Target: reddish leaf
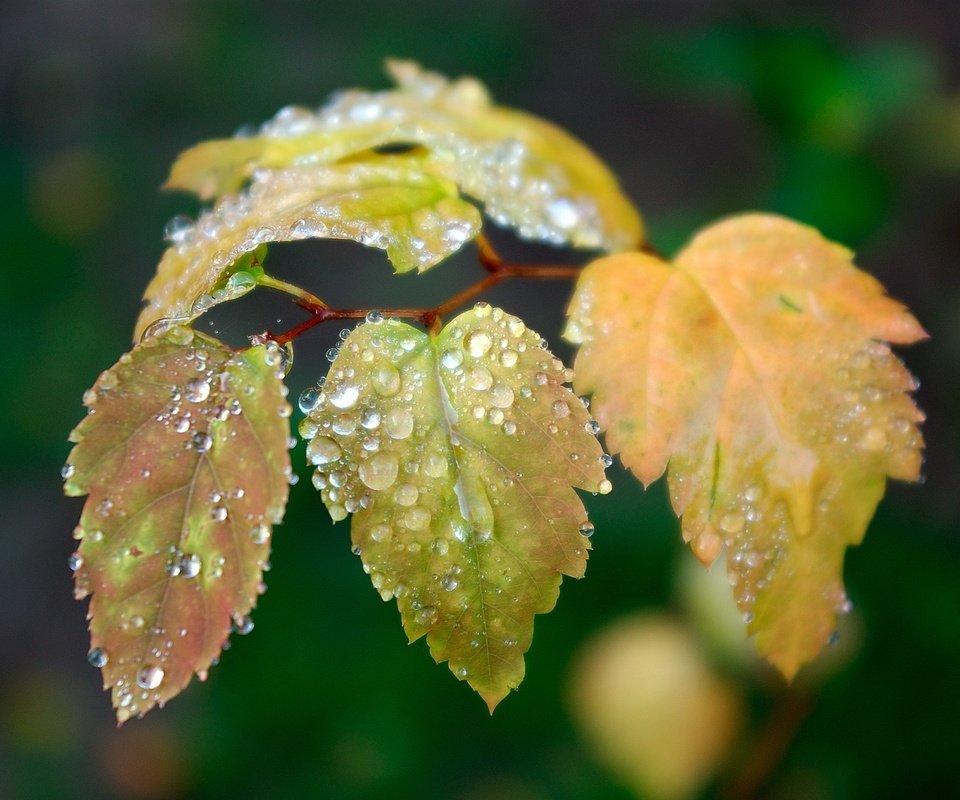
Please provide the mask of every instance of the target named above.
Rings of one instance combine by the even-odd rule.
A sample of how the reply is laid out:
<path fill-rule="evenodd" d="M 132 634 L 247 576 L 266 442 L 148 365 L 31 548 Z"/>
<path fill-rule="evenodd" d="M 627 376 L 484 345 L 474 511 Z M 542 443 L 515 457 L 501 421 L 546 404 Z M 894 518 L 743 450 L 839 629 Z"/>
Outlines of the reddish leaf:
<path fill-rule="evenodd" d="M 76 597 L 93 596 L 90 605 L 91 663 L 103 667 L 104 689 L 110 689 L 119 722 L 166 702 L 185 687 L 195 672 L 202 677 L 219 654 L 234 622 L 241 631 L 251 627 L 247 616 L 262 589 L 262 567 L 269 554 L 270 525 L 280 522 L 287 497 L 289 472 L 287 406 L 278 368 L 281 353 L 260 346 L 237 354 L 217 341 L 183 328 L 175 328 L 164 336 L 152 338 L 122 357 L 83 398 L 90 411 L 70 437 L 77 444 L 65 469 L 67 495 L 88 495 L 75 536 L 82 541 L 70 564 L 76 569 Z"/>

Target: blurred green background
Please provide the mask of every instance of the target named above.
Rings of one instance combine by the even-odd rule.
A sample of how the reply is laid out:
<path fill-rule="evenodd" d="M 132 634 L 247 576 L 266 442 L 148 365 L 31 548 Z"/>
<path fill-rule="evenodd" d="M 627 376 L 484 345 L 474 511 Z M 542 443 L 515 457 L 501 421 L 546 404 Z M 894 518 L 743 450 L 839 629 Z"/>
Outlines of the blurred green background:
<path fill-rule="evenodd" d="M 628 798 L 655 789 L 637 753 L 613 769 L 582 698 L 601 690 L 611 656 L 589 643 L 619 619 L 640 613 L 667 614 L 675 634 L 692 637 L 693 659 L 729 698 L 740 725 L 689 789 L 693 797 L 880 798 L 960 796 L 960 447 L 960 13 L 954 0 L 814 2 L 558 2 L 522 0 L 311 3 L 7 0 L 0 14 L 0 246 L 6 265 L 0 287 L 0 320 L 6 344 L 0 402 L 0 798 L 330 797 L 335 798 Z M 922 383 L 917 399 L 929 415 L 926 484 L 891 486 L 863 546 L 848 553 L 845 577 L 856 609 L 839 644 L 789 690 L 731 640 L 723 597 L 690 564 L 660 485 L 644 494 L 628 476 L 613 469 L 614 495 L 585 499 L 598 526 L 587 579 L 566 582 L 556 611 L 538 620 L 524 684 L 489 718 L 483 703 L 428 656 L 424 642 L 407 647 L 394 607 L 381 602 L 351 555 L 346 524 L 333 528 L 307 480 L 294 490 L 286 522 L 274 537 L 273 567 L 252 635 L 236 640 L 206 684 L 195 684 L 167 708 L 117 730 L 97 672 L 86 664 L 85 604 L 73 602 L 67 559 L 81 502 L 61 498 L 59 475 L 84 389 L 127 348 L 141 293 L 162 251 L 164 222 L 176 213 L 197 211 L 194 200 L 157 191 L 176 152 L 200 139 L 228 135 L 292 102 L 316 106 L 336 87 L 386 87 L 381 65 L 385 56 L 412 57 L 442 72 L 482 77 L 498 100 L 555 120 L 585 140 L 607 160 L 647 217 L 653 243 L 669 253 L 710 219 L 750 208 L 786 213 L 857 249 L 859 262 L 915 311 L 933 339 L 902 354 Z M 472 280 L 475 268 L 470 253 L 426 276 L 390 279 L 385 257 L 344 242 L 274 247 L 272 269 L 343 305 L 431 304 Z M 568 286 L 510 283 L 488 298 L 525 318 L 568 357 L 558 338 Z M 646 686 L 652 711 L 605 735 L 640 748 L 690 693 L 668 683 Z M 222 336 L 238 340 L 251 326 L 281 328 L 299 319 L 277 298 L 257 298 L 213 321 Z M 299 342 L 290 385 L 296 394 L 326 369 L 323 353 L 338 333 L 330 328 Z M 644 666 L 670 650 L 629 631 L 625 635 Z M 505 250 L 544 259 L 577 258 L 498 238 Z M 696 717 L 680 738 L 703 734 Z"/>

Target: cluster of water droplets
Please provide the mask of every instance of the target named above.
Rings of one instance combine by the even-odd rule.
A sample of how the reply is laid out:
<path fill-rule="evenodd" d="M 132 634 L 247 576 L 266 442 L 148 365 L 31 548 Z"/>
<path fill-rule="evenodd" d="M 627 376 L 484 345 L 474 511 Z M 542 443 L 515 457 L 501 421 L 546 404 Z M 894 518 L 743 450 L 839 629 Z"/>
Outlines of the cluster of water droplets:
<path fill-rule="evenodd" d="M 511 603 L 539 590 L 518 559 L 532 540 L 560 541 L 557 571 L 571 568 L 563 559 L 583 560 L 593 525 L 585 519 L 569 519 L 570 510 L 580 506 L 571 485 L 602 493 L 611 490 L 603 472 L 610 462 L 595 440 L 596 427 L 583 403 L 564 386 L 571 373 L 547 352 L 543 340 L 516 318 L 482 303 L 455 320 L 435 340 L 398 321 L 385 321 L 374 311 L 360 330 L 344 332 L 341 345 L 328 355 L 334 361 L 326 380 L 302 393 L 300 433 L 307 441 L 306 457 L 316 468 L 312 479 L 335 522 L 354 512 L 354 550 L 384 600 L 397 599 L 410 624 L 425 630 L 447 623 L 479 646 L 489 646 L 492 627 L 504 626 L 498 647 L 517 647 L 518 635 L 509 633 L 510 623 L 479 606 L 466 613 L 474 599 L 480 571 L 491 595 L 504 594 Z M 450 665 L 461 678 L 465 664 Z"/>
<path fill-rule="evenodd" d="M 393 62 L 391 70 L 400 84 L 400 89 L 376 92 L 342 91 L 316 112 L 300 107 L 286 107 L 259 129 L 262 136 L 284 139 L 323 135 L 341 138 L 344 143 L 355 137 L 357 149 L 376 145 L 417 143 L 430 148 L 449 169 L 465 193 L 484 202 L 486 211 L 497 223 L 515 228 L 525 238 L 558 244 L 572 243 L 578 246 L 623 249 L 632 245 L 624 231 L 610 230 L 604 221 L 595 199 L 577 186 L 573 169 L 561 161 L 553 161 L 536 151 L 538 121 L 517 120 L 515 136 L 501 122 L 501 136 L 479 133 L 476 119 L 492 106 L 484 86 L 472 78 L 449 81 L 410 62 Z M 339 148 L 330 147 L 330 152 L 305 152 L 300 159 L 304 163 L 342 154 Z M 529 145 L 525 141 L 527 128 L 533 128 Z"/>

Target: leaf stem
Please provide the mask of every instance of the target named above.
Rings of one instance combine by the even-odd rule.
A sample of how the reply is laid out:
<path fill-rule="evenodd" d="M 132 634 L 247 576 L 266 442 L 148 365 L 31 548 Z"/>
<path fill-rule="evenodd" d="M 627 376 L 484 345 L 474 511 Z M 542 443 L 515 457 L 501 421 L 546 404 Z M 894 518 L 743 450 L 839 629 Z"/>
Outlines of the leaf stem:
<path fill-rule="evenodd" d="M 488 274 L 433 308 L 396 308 L 379 310 L 383 317 L 416 319 L 424 325 L 432 335 L 439 332 L 443 317 L 504 280 L 512 278 L 555 279 L 574 279 L 580 274 L 580 267 L 569 265 L 510 264 L 504 261 L 485 237 L 479 235 L 476 240 L 479 263 Z M 370 312 L 370 308 L 333 308 L 319 298 L 293 285 L 265 275 L 260 284 L 294 296 L 296 304 L 310 312 L 311 317 L 282 333 L 274 334 L 268 331 L 263 333 L 260 338 L 272 340 L 281 345 L 285 345 L 317 325 L 330 320 L 363 319 Z"/>
<path fill-rule="evenodd" d="M 309 310 L 324 308 L 328 307 L 325 302 L 308 291 L 288 282 L 281 280 L 266 274 L 263 274 L 256 279 L 259 285 L 287 294 L 295 298 L 297 305 Z"/>

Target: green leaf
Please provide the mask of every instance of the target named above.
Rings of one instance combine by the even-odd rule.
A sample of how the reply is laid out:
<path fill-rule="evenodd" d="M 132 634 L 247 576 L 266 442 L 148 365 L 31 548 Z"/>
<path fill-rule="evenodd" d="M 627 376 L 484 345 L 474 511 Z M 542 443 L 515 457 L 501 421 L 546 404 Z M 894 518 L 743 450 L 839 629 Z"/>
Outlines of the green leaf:
<path fill-rule="evenodd" d="M 91 663 L 102 667 L 104 688 L 110 690 L 120 723 L 178 695 L 196 673 L 203 678 L 221 650 L 234 623 L 244 633 L 252 624 L 246 616 L 264 589 L 261 570 L 268 557 L 271 526 L 281 520 L 287 497 L 290 468 L 287 447 L 290 410 L 278 369 L 282 356 L 276 348 L 255 347 L 237 354 L 215 340 L 185 328 L 176 328 L 135 348 L 101 376 L 83 398 L 89 413 L 70 436 L 76 444 L 65 468 L 65 492 L 70 496 L 88 495 L 75 535 L 81 543 L 70 564 L 76 568 L 76 597 L 90 595 Z"/>
<path fill-rule="evenodd" d="M 434 337 L 395 320 L 360 325 L 345 341 L 320 394 L 311 391 L 302 401 L 315 405 L 300 431 L 308 439 L 307 458 L 318 467 L 313 481 L 335 522 L 353 513 L 352 540 L 375 587 L 386 601 L 395 597 L 410 641 L 426 635 L 433 657 L 478 691 L 491 709 L 524 678 L 523 654 L 531 644 L 534 615 L 554 608 L 563 574 L 578 577 L 584 573 L 592 528 L 573 487 L 595 492 L 608 492 L 603 455 L 584 404 L 564 385 L 570 373 L 544 349 L 544 341 L 516 318 L 483 304 L 461 315 Z"/>
<path fill-rule="evenodd" d="M 917 426 L 923 417 L 909 396 L 916 384 L 885 342 L 912 343 L 926 334 L 902 305 L 886 296 L 880 283 L 854 266 L 851 253 L 806 226 L 772 215 L 748 214 L 708 227 L 670 264 L 640 252 L 602 258 L 584 269 L 572 303 L 566 337 L 582 345 L 576 360 L 576 390 L 594 395 L 592 407 L 610 448 L 647 485 L 668 468 L 672 506 L 682 518 L 683 535 L 701 560 L 710 564 L 724 547 L 733 593 L 759 651 L 790 678 L 826 644 L 835 629 L 837 614 L 850 609 L 841 578 L 846 546 L 860 543 L 889 477 L 916 481 L 920 472 L 922 440 Z"/>
<path fill-rule="evenodd" d="M 149 302 L 137 321 L 137 338 L 154 322 L 161 319 L 190 320 L 217 303 L 237 297 L 256 285 L 254 277 L 235 267 L 237 260 L 269 242 L 319 238 L 349 239 L 386 250 L 397 271 L 424 270 L 452 254 L 479 232 L 481 224 L 478 209 L 459 197 L 455 184 L 430 170 L 419 155 L 405 155 L 331 165 L 294 166 L 258 173 L 250 187 L 239 195 L 223 198 L 214 209 L 204 212 L 194 225 L 174 233 L 175 242 L 166 252 L 144 296 Z"/>
<path fill-rule="evenodd" d="M 379 146 L 413 144 L 426 146 L 437 161 L 446 165 L 464 193 L 483 202 L 492 220 L 514 228 L 523 238 L 617 251 L 637 246 L 644 234 L 640 217 L 605 164 L 582 143 L 558 127 L 534 116 L 492 104 L 484 85 L 470 77 L 452 82 L 409 61 L 390 61 L 387 66 L 400 88 L 378 92 L 350 91 L 341 93 L 317 112 L 288 106 L 262 127 L 258 137 L 206 142 L 183 153 L 173 167 L 167 187 L 191 190 L 208 199 L 237 190 L 258 168 L 281 168 L 305 158 L 314 163 L 329 163 Z"/>

